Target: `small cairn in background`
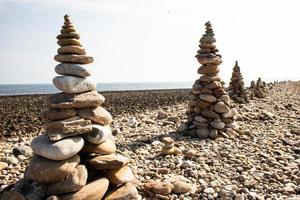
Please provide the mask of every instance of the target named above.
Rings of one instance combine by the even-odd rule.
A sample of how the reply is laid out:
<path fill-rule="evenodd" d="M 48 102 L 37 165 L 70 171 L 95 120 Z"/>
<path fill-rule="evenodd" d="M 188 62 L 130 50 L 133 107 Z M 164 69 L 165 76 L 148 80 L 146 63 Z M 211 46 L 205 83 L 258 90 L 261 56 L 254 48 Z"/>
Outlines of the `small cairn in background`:
<path fill-rule="evenodd" d="M 251 91 L 251 95 L 252 99 L 254 97 L 261 98 L 265 98 L 267 93 L 267 84 L 261 80 L 260 76 L 254 85 L 254 81 L 252 81 L 250 87 Z"/>
<path fill-rule="evenodd" d="M 206 29 L 205 33 L 200 40 L 200 50 L 198 50 L 196 57 L 198 61 L 202 66 L 198 69 L 198 73 L 201 74 L 200 78 L 195 81 L 190 95 L 187 114 L 188 116 L 188 120 L 187 124 L 182 124 L 179 130 L 193 136 L 196 136 L 203 139 L 208 138 L 214 139 L 224 132 L 227 132 L 227 128 L 233 128 L 237 130 L 238 126 L 235 120 L 237 113 L 237 109 L 232 107 L 230 98 L 224 89 L 221 79 L 218 75 L 219 71 L 220 71 L 219 66 L 222 62 L 221 55 L 219 54 L 215 44 L 216 40 L 214 37 L 214 33 L 210 22 L 205 23 Z"/>
<path fill-rule="evenodd" d="M 105 108 L 101 107 L 105 100 L 103 96 L 96 91 L 96 83 L 89 78 L 91 74 L 89 70 L 85 65 L 93 62 L 93 58 L 86 55 L 85 49 L 82 46 L 79 35 L 72 24 L 68 15 L 65 15 L 61 33 L 57 37 L 60 46 L 54 59 L 61 63 L 56 66 L 55 71 L 61 76 L 56 76 L 53 80 L 54 86 L 63 92 L 54 94 L 47 99 L 46 104 L 49 109 L 42 113 L 43 119 L 47 122 L 45 126 L 45 132 L 33 140 L 31 144 L 34 154 L 25 172 L 24 179 L 19 181 L 12 190 L 6 193 L 8 199 L 14 199 L 15 195 L 24 196 L 24 199 L 74 200 L 127 199 L 141 199 L 135 186 L 132 182 L 135 178 L 128 164 L 130 160 L 124 156 L 116 154 L 116 147 L 110 126 L 113 120 L 111 115 Z"/>
<path fill-rule="evenodd" d="M 241 73 L 240 68 L 238 65 L 238 63 L 236 60 L 233 70 L 231 79 L 228 90 L 228 93 L 232 100 L 237 103 L 245 103 L 249 102 L 249 97 L 246 89 L 244 86 L 243 78 Z"/>

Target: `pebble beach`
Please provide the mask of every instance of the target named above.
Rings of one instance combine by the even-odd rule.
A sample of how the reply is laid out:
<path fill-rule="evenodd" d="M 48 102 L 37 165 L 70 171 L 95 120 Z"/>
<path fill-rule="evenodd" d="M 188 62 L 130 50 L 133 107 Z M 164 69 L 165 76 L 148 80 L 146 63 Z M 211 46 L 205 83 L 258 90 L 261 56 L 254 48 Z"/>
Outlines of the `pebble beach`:
<path fill-rule="evenodd" d="M 268 94 L 264 99 L 255 98 L 246 104 L 235 104 L 238 110 L 237 121 L 242 131 L 224 134 L 214 140 L 194 138 L 177 131 L 181 123 L 187 119 L 186 112 L 190 90 L 186 89 L 112 92 L 101 92 L 105 99 L 104 107 L 110 112 L 114 119 L 111 125 L 117 148 L 117 153 L 129 158 L 129 164 L 136 178 L 139 194 L 145 199 L 300 199 L 300 193 L 300 102 L 300 82 L 283 82 L 268 85 Z M 6 96 L 0 97 L 0 116 L 1 120 L 0 129 L 1 134 L 0 155 L 1 162 L 0 169 L 0 184 L 1 190 L 6 189 L 23 177 L 24 171 L 32 155 L 30 144 L 34 137 L 42 133 L 44 121 L 39 114 L 46 109 L 44 102 L 48 95 L 24 95 L 22 96 Z M 155 180 L 156 187 L 168 189 L 168 185 L 158 185 L 164 182 L 178 182 L 184 184 L 177 186 L 177 190 L 188 187 L 188 192 L 179 192 L 165 195 L 151 190 L 152 185 L 144 183 Z M 180 152 L 176 155 L 162 155 L 163 137 L 170 137 Z"/>

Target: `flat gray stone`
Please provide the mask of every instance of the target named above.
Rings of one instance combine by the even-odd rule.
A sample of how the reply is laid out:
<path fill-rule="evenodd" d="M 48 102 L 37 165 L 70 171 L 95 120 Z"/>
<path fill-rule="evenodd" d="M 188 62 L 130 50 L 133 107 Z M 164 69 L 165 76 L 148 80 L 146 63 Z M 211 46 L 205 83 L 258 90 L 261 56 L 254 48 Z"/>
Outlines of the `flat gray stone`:
<path fill-rule="evenodd" d="M 93 90 L 96 90 L 96 83 L 92 80 L 88 78 L 84 78 L 73 76 L 58 76 L 53 79 L 53 83 L 56 88 L 64 92 L 65 93 L 81 93 Z"/>
<path fill-rule="evenodd" d="M 31 144 L 33 152 L 36 154 L 49 159 L 52 160 L 64 160 L 72 157 L 78 153 L 82 148 L 84 144 L 84 140 L 80 137 L 78 136 L 66 138 L 62 140 L 56 142 L 52 142 L 48 140 L 48 138 L 45 134 L 39 136 L 33 140 Z"/>
<path fill-rule="evenodd" d="M 112 132 L 111 128 L 108 126 L 104 126 L 96 124 L 92 124 L 92 131 L 88 133 L 83 135 L 84 139 L 85 139 L 89 142 L 93 144 L 100 144 L 104 142 L 108 139 L 113 139 Z"/>
<path fill-rule="evenodd" d="M 86 67 L 82 65 L 78 64 L 70 63 L 60 63 L 62 64 L 58 64 L 55 68 L 55 72 L 61 75 L 68 75 L 82 77 L 87 77 L 91 75 L 90 70 Z"/>

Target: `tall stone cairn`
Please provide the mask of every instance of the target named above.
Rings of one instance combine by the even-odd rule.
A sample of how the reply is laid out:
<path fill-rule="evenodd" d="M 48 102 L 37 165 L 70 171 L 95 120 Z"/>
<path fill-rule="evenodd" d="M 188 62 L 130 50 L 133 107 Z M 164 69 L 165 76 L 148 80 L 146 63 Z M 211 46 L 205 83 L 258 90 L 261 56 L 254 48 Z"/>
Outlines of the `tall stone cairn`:
<path fill-rule="evenodd" d="M 215 139 L 219 134 L 227 131 L 227 128 L 238 128 L 235 118 L 237 114 L 237 108 L 231 108 L 230 102 L 230 98 L 224 89 L 223 85 L 219 76 L 218 77 L 219 68 L 218 66 L 222 63 L 221 56 L 216 48 L 214 34 L 211 24 L 208 21 L 205 25 L 206 29 L 205 33 L 200 40 L 200 50 L 198 50 L 196 57 L 198 61 L 201 65 L 197 72 L 202 76 L 197 80 L 196 80 L 191 91 L 187 114 L 188 118 L 187 128 L 185 132 L 203 139 L 208 138 Z"/>
<path fill-rule="evenodd" d="M 125 199 L 140 199 L 135 184 L 131 183 L 135 178 L 129 166 L 128 168 L 129 159 L 121 155 L 116 154 L 116 147 L 110 126 L 113 120 L 111 115 L 105 108 L 101 107 L 105 100 L 103 96 L 96 91 L 96 83 L 89 78 L 91 74 L 86 64 L 93 63 L 93 58 L 86 55 L 86 52 L 79 40 L 80 36 L 76 31 L 68 15 L 65 15 L 61 33 L 57 36 L 59 47 L 58 54 L 53 58 L 60 63 L 55 68 L 56 73 L 60 75 L 53 78 L 53 83 L 62 93 L 53 94 L 47 99 L 46 104 L 49 109 L 42 113 L 43 119 L 47 122 L 45 126 L 45 132 L 33 140 L 31 144 L 34 154 L 25 173 L 25 178 L 18 183 L 19 187 L 12 189 L 24 195 L 31 194 L 39 195 L 37 199 L 57 199 L 57 196 L 61 200 L 87 200 L 114 199 L 122 197 Z M 27 188 L 26 194 L 22 193 L 19 188 L 23 188 Z M 38 192 L 33 190 L 37 188 L 37 184 L 41 188 Z"/>
<path fill-rule="evenodd" d="M 238 65 L 238 62 L 236 61 L 234 66 L 230 83 L 228 89 L 228 93 L 232 100 L 236 102 L 237 103 L 245 103 L 249 102 L 249 97 L 246 89 L 244 86 L 243 78 L 241 73 L 240 68 Z"/>

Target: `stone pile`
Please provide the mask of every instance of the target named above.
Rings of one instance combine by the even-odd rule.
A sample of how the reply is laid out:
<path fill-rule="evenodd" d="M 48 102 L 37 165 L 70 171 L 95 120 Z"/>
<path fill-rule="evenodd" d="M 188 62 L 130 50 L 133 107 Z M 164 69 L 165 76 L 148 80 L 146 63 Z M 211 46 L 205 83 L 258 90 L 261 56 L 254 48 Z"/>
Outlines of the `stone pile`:
<path fill-rule="evenodd" d="M 236 102 L 237 103 L 245 103 L 249 102 L 249 97 L 246 89 L 244 86 L 243 78 L 241 73 L 240 68 L 238 65 L 238 63 L 236 60 L 233 70 L 231 79 L 228 90 L 228 93 L 232 100 Z"/>
<path fill-rule="evenodd" d="M 32 188 L 31 184 L 39 184 L 44 187 L 44 192 L 40 192 L 39 199 L 53 199 L 68 200 L 121 199 L 140 199 L 135 185 L 131 183 L 135 178 L 128 164 L 129 159 L 121 155 L 116 154 L 116 147 L 110 126 L 113 120 L 111 115 L 105 108 L 101 107 L 105 100 L 103 96 L 96 91 L 96 83 L 89 78 L 91 74 L 89 70 L 85 65 L 93 62 L 93 58 L 87 55 L 80 41 L 80 37 L 70 20 L 69 16 L 65 14 L 61 34 L 57 36 L 60 47 L 54 59 L 61 63 L 56 66 L 55 70 L 60 76 L 53 78 L 53 83 L 62 93 L 53 94 L 48 98 L 46 103 L 48 110 L 42 113 L 43 119 L 47 122 L 45 126 L 45 132 L 33 140 L 31 144 L 34 154 L 25 173 L 25 178 L 19 182 L 26 182 L 28 188 Z M 107 191 L 109 187 L 112 191 Z"/>
<path fill-rule="evenodd" d="M 217 137 L 220 134 L 226 132 L 227 128 L 238 128 L 235 119 L 237 113 L 237 109 L 231 107 L 231 101 L 229 96 L 224 89 L 221 79 L 218 75 L 220 70 L 218 66 L 222 63 L 221 56 L 216 48 L 214 34 L 211 24 L 208 21 L 205 25 L 207 30 L 200 40 L 200 50 L 198 50 L 196 57 L 198 62 L 203 65 L 198 69 L 198 73 L 202 75 L 194 84 L 190 95 L 190 99 L 188 105 L 188 121 L 186 130 L 184 132 L 193 136 L 196 136 L 203 139 L 209 137 L 213 139 Z"/>
<path fill-rule="evenodd" d="M 252 95 L 258 98 L 265 98 L 266 96 L 267 90 L 266 86 L 267 86 L 265 82 L 262 81 L 260 77 L 259 77 L 255 84 L 255 85 L 252 86 L 252 83 L 250 87 L 252 87 L 252 93 L 253 93 Z"/>
<path fill-rule="evenodd" d="M 161 139 L 163 140 L 162 141 L 164 145 L 162 148 L 162 154 L 167 155 L 176 155 L 181 154 L 181 150 L 177 147 L 175 147 L 175 145 L 174 140 L 170 137 L 165 137 Z"/>

